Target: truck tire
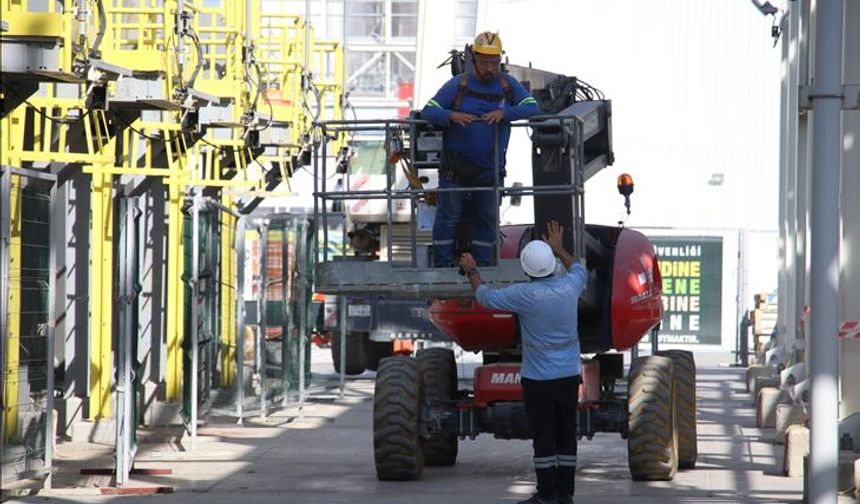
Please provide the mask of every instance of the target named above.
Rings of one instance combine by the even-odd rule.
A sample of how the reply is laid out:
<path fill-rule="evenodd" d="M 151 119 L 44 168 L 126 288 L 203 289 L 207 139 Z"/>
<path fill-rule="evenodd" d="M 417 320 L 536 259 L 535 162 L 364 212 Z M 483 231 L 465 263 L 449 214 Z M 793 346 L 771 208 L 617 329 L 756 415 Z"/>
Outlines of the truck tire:
<path fill-rule="evenodd" d="M 628 378 L 628 462 L 632 478 L 637 481 L 672 480 L 677 471 L 678 464 L 675 393 L 673 375 L 673 362 L 671 358 L 659 356 L 647 356 L 635 360 L 632 364 Z"/>
<path fill-rule="evenodd" d="M 456 362 L 453 351 L 446 348 L 429 348 L 418 351 L 416 357 L 421 365 L 424 385 L 425 400 L 451 400 L 456 398 L 458 385 Z M 424 445 L 425 464 L 429 466 L 450 466 L 455 464 L 458 452 L 458 433 L 454 432 L 433 434 L 427 438 Z"/>
<path fill-rule="evenodd" d="M 365 342 L 368 334 L 360 332 L 346 332 L 346 362 L 345 375 L 358 375 L 364 372 L 365 368 Z M 331 353 L 335 371 L 340 374 L 341 350 L 340 331 L 336 331 L 332 334 L 331 343 Z"/>
<path fill-rule="evenodd" d="M 393 346 L 392 342 L 379 342 L 368 339 L 365 348 L 365 368 L 372 371 L 377 371 L 381 359 L 392 356 L 393 352 Z"/>
<path fill-rule="evenodd" d="M 378 479 L 383 481 L 416 480 L 421 478 L 424 464 L 423 441 L 420 432 L 421 407 L 424 400 L 423 382 L 419 362 L 415 359 L 408 357 L 390 357 L 381 360 L 376 378 L 373 405 L 373 435 L 375 467 Z"/>
<path fill-rule="evenodd" d="M 694 469 L 697 459 L 697 425 L 696 402 L 696 369 L 695 362 L 692 352 L 681 350 L 668 350 L 657 352 L 660 356 L 670 357 L 673 361 L 677 406 L 677 418 L 676 425 L 678 432 L 678 464 L 680 469 Z"/>

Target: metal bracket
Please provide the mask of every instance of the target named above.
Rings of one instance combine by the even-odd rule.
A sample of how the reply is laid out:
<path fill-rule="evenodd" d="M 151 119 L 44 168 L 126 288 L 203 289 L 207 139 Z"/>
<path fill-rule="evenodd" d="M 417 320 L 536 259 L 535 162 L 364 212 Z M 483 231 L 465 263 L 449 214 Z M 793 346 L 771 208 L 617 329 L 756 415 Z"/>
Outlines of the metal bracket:
<path fill-rule="evenodd" d="M 122 77 L 132 77 L 133 73 L 132 70 L 105 62 L 98 59 L 90 59 L 88 70 L 88 80 L 101 83 L 105 83 L 109 81 L 115 81 Z"/>
<path fill-rule="evenodd" d="M 842 86 L 842 91 L 840 95 L 818 94 L 815 89 L 808 86 L 801 86 L 799 89 L 799 109 L 807 111 L 812 109 L 813 100 L 817 98 L 839 98 L 842 102 L 842 110 L 860 110 L 860 84 L 846 84 Z"/>
<path fill-rule="evenodd" d="M 860 110 L 860 84 L 845 84 L 843 88 L 842 110 Z"/>

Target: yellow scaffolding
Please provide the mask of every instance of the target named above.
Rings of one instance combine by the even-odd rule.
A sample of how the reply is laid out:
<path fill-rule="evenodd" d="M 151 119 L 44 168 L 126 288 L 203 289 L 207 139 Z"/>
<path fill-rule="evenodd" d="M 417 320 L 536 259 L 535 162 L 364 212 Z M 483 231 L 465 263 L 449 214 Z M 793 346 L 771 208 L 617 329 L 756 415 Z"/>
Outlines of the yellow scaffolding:
<path fill-rule="evenodd" d="M 283 14 L 288 5 L 283 2 L 277 12 L 263 13 L 261 2 L 251 2 L 249 18 L 244 2 L 200 0 L 103 0 L 105 19 L 95 10 L 85 26 L 74 17 L 80 0 L 37 2 L 30 0 L 0 0 L 4 21 L 9 21 L 9 30 L 0 36 L 53 37 L 61 48 L 59 70 L 66 75 L 45 75 L 45 82 L 65 81 L 97 58 L 101 63 L 126 69 L 161 85 L 161 98 L 145 106 L 123 103 L 104 111 L 89 104 L 87 94 L 95 85 L 104 86 L 108 102 L 119 93 L 119 81 L 80 83 L 76 97 L 59 97 L 57 85 L 48 84 L 0 121 L 0 163 L 13 166 L 45 167 L 58 161 L 79 166 L 92 176 L 91 196 L 90 313 L 89 325 L 91 378 L 89 419 L 111 416 L 113 277 L 113 187 L 116 177 L 158 177 L 167 189 L 166 345 L 167 349 L 166 400 L 179 399 L 182 390 L 183 280 L 182 206 L 189 188 L 218 187 L 223 206 L 233 209 L 240 196 L 264 197 L 290 194 L 265 184 L 265 170 L 257 163 L 272 163 L 280 172 L 280 180 L 286 183 L 290 174 L 287 167 L 309 144 L 317 101 L 330 119 L 342 118 L 343 54 L 339 43 L 314 40 L 311 28 L 301 16 Z M 222 371 L 231 386 L 236 370 L 236 308 L 240 293 L 226 280 L 235 278 L 238 269 L 235 248 L 237 218 L 225 212 L 221 225 L 222 318 L 220 339 L 227 351 L 222 354 Z M 191 109 L 185 91 L 199 62 L 200 70 L 192 85 L 195 90 L 216 97 L 229 111 L 223 120 L 207 124 L 205 134 L 186 131 L 183 121 Z M 264 123 L 290 126 L 287 143 L 267 146 L 265 153 L 246 142 L 249 132 L 265 130 Z M 176 33 L 178 14 L 185 12 L 190 22 L 194 43 L 185 44 Z M 17 378 L 4 380 L 6 397 L 17 398 Z M 7 356 L 7 374 L 16 369 L 11 352 Z M 135 111 L 143 108 L 153 111 L 143 121 Z M 305 64 L 306 49 L 312 55 L 309 69 Z M 101 36 L 96 35 L 101 23 L 107 28 Z M 20 329 L 10 320 L 11 335 Z M 48 5 L 44 12 L 33 12 L 41 5 Z M 11 300 L 16 302 L 17 291 L 13 287 Z M 189 49 L 199 43 L 200 53 Z M 253 64 L 261 66 L 259 77 Z M 312 47 L 305 48 L 308 36 Z"/>

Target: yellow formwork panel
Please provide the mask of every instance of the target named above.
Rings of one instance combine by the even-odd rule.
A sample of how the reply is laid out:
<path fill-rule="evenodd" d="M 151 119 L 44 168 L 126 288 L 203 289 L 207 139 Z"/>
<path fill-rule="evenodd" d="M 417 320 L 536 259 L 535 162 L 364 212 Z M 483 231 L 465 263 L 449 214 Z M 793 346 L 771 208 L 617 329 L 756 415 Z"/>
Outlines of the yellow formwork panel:
<path fill-rule="evenodd" d="M 63 38 L 63 14 L 29 12 L 21 11 L 17 12 L 13 10 L 6 11 L 4 7 L 3 17 L 3 21 L 7 22 L 9 27 L 9 31 L 3 32 L 1 36 L 16 37 Z M 13 6 L 16 2 L 11 2 Z M 7 1 L 4 6 L 10 2 Z"/>
<path fill-rule="evenodd" d="M 4 419 L 4 431 L 5 441 L 16 441 L 18 426 L 20 341 L 21 335 L 20 313 L 21 309 L 21 291 L 22 209 L 20 177 L 13 175 L 11 181 L 10 215 L 11 219 L 11 239 L 9 245 L 10 260 L 9 271 L 8 338 L 6 344 L 6 352 L 5 375 L 3 381 L 5 403 L 3 411 Z"/>
<path fill-rule="evenodd" d="M 8 31 L 0 33 L 0 40 L 4 37 L 43 39 L 54 39 L 59 40 L 61 45 L 59 64 L 59 71 L 70 73 L 72 69 L 74 44 L 72 39 L 74 19 L 73 0 L 62 0 L 43 2 L 27 0 L 0 0 L 0 18 L 8 24 Z"/>

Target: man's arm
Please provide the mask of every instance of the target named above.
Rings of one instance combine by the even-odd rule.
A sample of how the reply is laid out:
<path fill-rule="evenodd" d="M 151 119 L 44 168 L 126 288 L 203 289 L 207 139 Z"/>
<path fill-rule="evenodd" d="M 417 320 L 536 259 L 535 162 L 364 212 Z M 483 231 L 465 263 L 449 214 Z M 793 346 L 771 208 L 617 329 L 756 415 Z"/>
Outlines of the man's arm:
<path fill-rule="evenodd" d="M 467 253 L 461 255 L 458 262 L 464 273 L 469 280 L 472 290 L 476 292 L 483 283 L 477 268 L 476 262 L 471 254 Z"/>
<path fill-rule="evenodd" d="M 519 308 L 515 291 L 516 285 L 498 289 L 493 289 L 483 284 L 474 259 L 468 252 L 460 256 L 459 261 L 460 266 L 468 277 L 472 288 L 476 295 L 477 301 L 484 307 L 508 311 L 515 311 Z"/>
<path fill-rule="evenodd" d="M 434 97 L 430 99 L 421 112 L 422 119 L 426 120 L 440 127 L 447 128 L 453 123 L 463 126 L 470 124 L 476 117 L 473 115 L 451 110 L 456 94 L 460 78 L 454 77 L 443 85 L 439 90 Z"/>
<path fill-rule="evenodd" d="M 513 102 L 504 110 L 506 120 L 513 121 L 542 113 L 535 98 L 531 96 L 519 82 L 512 77 L 507 77 L 513 92 Z"/>
<path fill-rule="evenodd" d="M 566 271 L 570 269 L 575 262 L 575 258 L 565 250 L 562 243 L 563 229 L 557 221 L 550 221 L 548 224 L 548 234 L 543 237 L 544 241 L 548 243 L 557 257 L 562 261 Z"/>

